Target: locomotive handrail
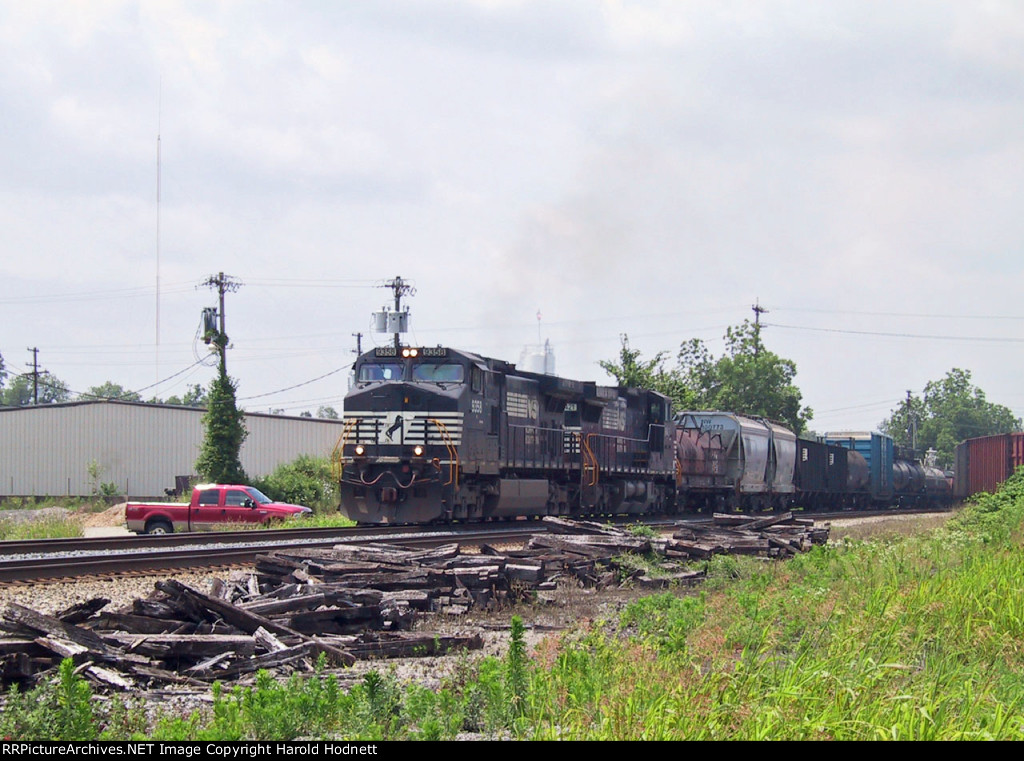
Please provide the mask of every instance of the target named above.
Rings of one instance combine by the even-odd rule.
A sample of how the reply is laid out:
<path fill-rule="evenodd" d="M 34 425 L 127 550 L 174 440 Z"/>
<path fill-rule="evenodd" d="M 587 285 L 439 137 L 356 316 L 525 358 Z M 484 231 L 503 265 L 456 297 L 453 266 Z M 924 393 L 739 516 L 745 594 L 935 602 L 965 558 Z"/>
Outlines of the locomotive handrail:
<path fill-rule="evenodd" d="M 349 418 L 344 424 L 342 432 L 332 452 L 331 458 L 332 464 L 332 474 L 339 482 L 343 479 L 344 465 L 344 447 L 347 442 L 347 439 L 352 429 L 358 427 L 361 418 Z"/>
<path fill-rule="evenodd" d="M 449 479 L 443 486 L 453 485 L 458 489 L 458 481 L 459 461 L 457 449 L 444 423 L 434 417 L 427 420 L 436 425 L 441 435 L 450 457 L 450 466 Z"/>
<path fill-rule="evenodd" d="M 584 486 L 594 486 L 598 483 L 599 475 L 599 466 L 597 458 L 594 455 L 589 443 L 589 439 L 597 434 L 588 434 L 585 440 L 580 434 L 576 434 L 580 439 L 584 462 L 582 468 L 581 477 L 586 475 L 588 471 L 592 473 L 592 480 Z M 587 463 L 589 459 L 589 468 Z"/>
<path fill-rule="evenodd" d="M 562 444 L 562 437 L 567 433 L 577 434 L 562 428 L 506 423 L 506 434 L 509 463 L 523 467 L 557 467 L 562 461 L 562 456 L 567 453 Z M 527 436 L 532 433 L 535 437 L 533 444 L 529 442 Z"/>

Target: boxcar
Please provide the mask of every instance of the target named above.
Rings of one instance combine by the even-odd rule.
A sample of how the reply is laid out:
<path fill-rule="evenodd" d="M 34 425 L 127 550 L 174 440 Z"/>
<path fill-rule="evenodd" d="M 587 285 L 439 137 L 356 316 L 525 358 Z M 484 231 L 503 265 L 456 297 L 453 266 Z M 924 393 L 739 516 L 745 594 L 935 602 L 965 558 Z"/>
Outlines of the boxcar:
<path fill-rule="evenodd" d="M 958 445 L 955 451 L 955 497 L 965 498 L 979 492 L 992 492 L 1013 473 L 1016 468 L 1024 464 L 1024 433 L 1010 433 L 969 439 Z"/>

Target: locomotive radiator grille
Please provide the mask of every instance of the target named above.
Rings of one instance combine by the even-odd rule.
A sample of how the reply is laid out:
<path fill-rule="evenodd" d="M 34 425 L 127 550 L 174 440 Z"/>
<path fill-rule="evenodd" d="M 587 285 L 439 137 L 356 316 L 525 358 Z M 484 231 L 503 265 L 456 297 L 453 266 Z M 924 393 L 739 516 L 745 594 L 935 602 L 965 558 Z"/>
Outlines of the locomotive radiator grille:
<path fill-rule="evenodd" d="M 351 425 L 347 443 L 375 445 L 422 445 L 461 446 L 462 440 L 464 412 L 354 411 L 344 413 L 343 418 L 347 429 Z"/>

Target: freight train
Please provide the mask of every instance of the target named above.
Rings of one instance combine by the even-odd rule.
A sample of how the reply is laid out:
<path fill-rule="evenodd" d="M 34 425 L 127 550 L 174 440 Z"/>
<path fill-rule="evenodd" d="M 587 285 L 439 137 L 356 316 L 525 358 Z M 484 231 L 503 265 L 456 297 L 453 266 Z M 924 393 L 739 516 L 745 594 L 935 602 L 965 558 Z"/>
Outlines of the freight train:
<path fill-rule="evenodd" d="M 359 523 L 417 523 L 506 519 L 515 517 L 666 514 L 695 510 L 758 510 L 942 503 L 950 498 L 951 485 L 943 472 L 914 461 L 883 434 L 834 434 L 821 441 L 804 440 L 776 422 L 724 412 L 686 411 L 673 415 L 669 398 L 653 390 L 604 386 L 520 370 L 514 364 L 450 348 L 384 346 L 363 354 L 355 362 L 353 384 L 345 399 L 343 432 L 332 456 L 340 486 L 342 511 Z"/>

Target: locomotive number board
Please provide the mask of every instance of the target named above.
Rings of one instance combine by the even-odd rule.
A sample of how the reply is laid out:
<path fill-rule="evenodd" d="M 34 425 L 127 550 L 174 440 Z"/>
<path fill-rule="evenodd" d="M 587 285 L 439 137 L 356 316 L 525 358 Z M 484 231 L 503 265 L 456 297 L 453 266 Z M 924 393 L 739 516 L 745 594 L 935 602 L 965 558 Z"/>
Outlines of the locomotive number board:
<path fill-rule="evenodd" d="M 397 349 L 393 346 L 383 346 L 374 348 L 374 357 L 417 357 L 415 356 L 434 358 L 447 356 L 447 349 L 444 347 L 418 347 L 414 348 L 408 347 Z"/>

